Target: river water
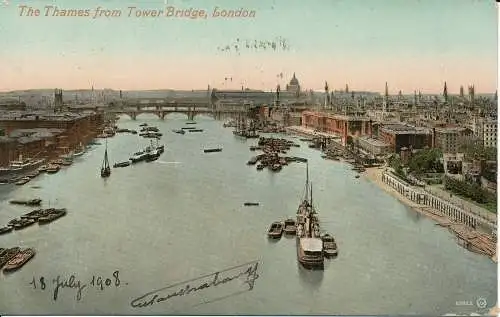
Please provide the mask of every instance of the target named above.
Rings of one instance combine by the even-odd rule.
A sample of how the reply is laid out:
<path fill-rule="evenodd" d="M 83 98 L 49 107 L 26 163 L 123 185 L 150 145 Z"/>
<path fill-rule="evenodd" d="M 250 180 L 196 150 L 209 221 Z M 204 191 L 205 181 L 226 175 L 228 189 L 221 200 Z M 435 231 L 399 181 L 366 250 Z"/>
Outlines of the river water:
<path fill-rule="evenodd" d="M 497 267 L 490 259 L 470 253 L 457 245 L 453 236 L 444 229 L 409 209 L 363 177 L 356 180 L 350 166 L 340 162 L 323 160 L 318 151 L 310 149 L 301 141 L 301 148 L 292 148 L 288 155 L 307 157 L 322 228 L 336 236 L 340 256 L 326 262 L 324 271 L 306 271 L 297 265 L 294 239 L 284 237 L 276 242 L 269 242 L 265 234 L 271 222 L 294 216 L 304 188 L 305 168 L 304 163 L 293 163 L 278 173 L 247 166 L 246 162 L 253 154 L 247 147 L 257 140 L 244 141 L 236 138 L 218 122 L 206 117 L 195 118 L 203 133 L 176 134 L 170 131 L 185 126 L 186 116 L 169 115 L 163 122 L 154 117 L 140 116 L 136 122 L 124 117 L 119 122 L 119 127 L 138 129 L 138 123 L 145 122 L 160 127 L 167 150 L 158 161 L 113 170 L 110 178 L 105 180 L 98 177 L 105 146 L 95 146 L 69 167 L 54 175 L 42 175 L 25 186 L 5 185 L 0 186 L 0 224 L 31 210 L 20 206 L 8 205 L 8 199 L 40 196 L 46 206 L 67 207 L 68 215 L 48 225 L 36 225 L 0 237 L 1 247 L 34 247 L 38 254 L 18 272 L 0 275 L 0 313 L 13 314 L 344 314 L 438 314 L 479 311 L 475 301 L 484 297 L 489 308 L 497 302 Z M 226 296 L 244 288 L 243 284 L 230 286 L 219 285 L 145 307 L 132 307 L 131 301 L 150 291 L 252 261 L 258 261 L 258 275 L 252 290 L 233 296 Z M 124 160 L 149 142 L 136 135 L 118 133 L 108 144 L 111 163 Z M 76 288 L 58 288 L 57 300 L 53 299 L 57 275 L 62 280 L 72 275 L 85 286 L 78 301 Z M 109 279 L 103 290 L 89 283 L 94 275 Z M 223 145 L 223 152 L 204 154 L 202 148 Z M 244 201 L 259 201 L 260 207 L 243 207 Z M 44 277 L 46 288 L 41 290 L 40 277 Z M 35 290 L 30 283 L 34 277 L 37 281 Z M 113 274 L 118 270 L 119 286 Z"/>

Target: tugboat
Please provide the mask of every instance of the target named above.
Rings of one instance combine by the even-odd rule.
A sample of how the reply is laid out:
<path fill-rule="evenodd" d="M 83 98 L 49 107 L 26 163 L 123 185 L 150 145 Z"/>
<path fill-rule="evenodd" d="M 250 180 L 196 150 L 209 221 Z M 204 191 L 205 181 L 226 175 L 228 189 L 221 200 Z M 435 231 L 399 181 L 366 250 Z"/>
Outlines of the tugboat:
<path fill-rule="evenodd" d="M 107 138 L 106 141 L 106 145 L 104 157 L 103 162 L 103 164 L 101 168 L 101 176 L 102 178 L 106 178 L 110 176 L 111 172 L 110 163 L 109 165 L 107 150 Z"/>
<path fill-rule="evenodd" d="M 270 227 L 268 231 L 268 237 L 273 239 L 280 238 L 281 238 L 283 231 L 283 223 L 279 222 L 273 222 Z"/>
<path fill-rule="evenodd" d="M 19 269 L 33 257 L 35 256 L 35 252 L 32 248 L 28 248 L 21 251 L 8 261 L 3 270 L 5 272 L 13 271 Z"/>
<path fill-rule="evenodd" d="M 130 159 L 131 162 L 134 163 L 136 163 L 145 160 L 147 153 L 144 151 L 140 151 L 135 153 L 134 153 Z"/>

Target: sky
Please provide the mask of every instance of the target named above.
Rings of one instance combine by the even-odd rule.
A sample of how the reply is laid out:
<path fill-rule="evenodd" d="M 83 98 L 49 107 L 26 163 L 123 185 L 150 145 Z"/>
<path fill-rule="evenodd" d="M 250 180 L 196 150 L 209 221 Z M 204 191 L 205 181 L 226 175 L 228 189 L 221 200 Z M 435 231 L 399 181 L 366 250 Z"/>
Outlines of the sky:
<path fill-rule="evenodd" d="M 165 89 L 206 89 L 208 85 L 220 89 L 236 89 L 247 88 L 271 90 L 278 84 L 284 87 L 295 73 L 303 89 L 323 90 L 326 81 L 331 89 L 342 89 L 348 83 L 350 90 L 383 92 L 387 81 L 390 93 L 401 92 L 411 94 L 415 89 L 427 93 L 440 93 L 446 80 L 449 93 L 458 93 L 460 86 L 475 85 L 476 93 L 495 92 L 497 84 L 497 10 L 494 0 L 185 0 L 24 0 L 0 0 L 0 91 L 47 88 L 86 89 L 91 87 L 130 90 Z M 139 10 L 194 9 L 207 11 L 207 18 L 143 17 L 129 16 L 130 6 Z M 45 16 L 48 5 L 63 9 L 89 10 L 89 16 L 53 16 L 53 8 Z M 214 10 L 254 10 L 254 17 L 212 17 Z M 246 42 L 263 41 L 276 43 L 278 38 L 286 41 L 286 47 L 278 44 L 275 50 L 246 48 Z M 20 4 L 40 10 L 39 16 L 28 16 L 26 8 L 21 16 Z M 121 16 L 110 17 L 94 15 L 107 10 L 120 10 Z M 218 49 L 228 45 L 232 47 L 228 52 Z M 240 43 L 238 52 L 233 46 Z"/>

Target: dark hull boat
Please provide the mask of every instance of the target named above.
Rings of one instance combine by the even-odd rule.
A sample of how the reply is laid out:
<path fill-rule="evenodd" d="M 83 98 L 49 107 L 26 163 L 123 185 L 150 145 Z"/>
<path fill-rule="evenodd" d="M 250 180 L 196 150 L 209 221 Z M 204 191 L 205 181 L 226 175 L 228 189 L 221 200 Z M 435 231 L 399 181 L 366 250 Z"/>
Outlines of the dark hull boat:
<path fill-rule="evenodd" d="M 129 166 L 131 164 L 130 161 L 126 161 L 122 162 L 116 163 L 113 165 L 114 168 L 125 167 Z"/>
<path fill-rule="evenodd" d="M 1 227 L 0 230 L 0 235 L 3 234 L 5 234 L 10 232 L 14 229 L 10 226 L 3 226 L 5 227 Z"/>
<path fill-rule="evenodd" d="M 174 130 L 172 131 L 178 134 L 185 134 L 185 131 L 181 129 L 182 130 Z"/>
<path fill-rule="evenodd" d="M 244 206 L 259 206 L 259 203 L 257 202 L 246 202 L 245 201 Z"/>
<path fill-rule="evenodd" d="M 38 206 L 41 204 L 42 200 L 43 199 L 36 198 L 35 199 L 25 200 L 12 200 L 11 199 L 10 204 L 24 205 L 29 206 Z"/>
<path fill-rule="evenodd" d="M 204 149 L 204 153 L 222 152 L 220 151 L 222 151 L 222 148 L 213 148 L 211 149 Z"/>

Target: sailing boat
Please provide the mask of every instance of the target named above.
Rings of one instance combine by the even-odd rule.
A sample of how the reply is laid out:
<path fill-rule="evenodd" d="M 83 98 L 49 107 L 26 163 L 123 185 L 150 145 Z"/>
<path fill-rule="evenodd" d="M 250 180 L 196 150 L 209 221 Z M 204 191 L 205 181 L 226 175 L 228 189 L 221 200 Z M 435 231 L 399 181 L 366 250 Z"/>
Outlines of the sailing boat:
<path fill-rule="evenodd" d="M 107 146 L 107 137 L 106 140 L 106 144 L 105 153 L 103 161 L 103 164 L 101 168 L 101 176 L 102 178 L 106 178 L 110 176 L 111 172 L 111 170 L 108 159 Z"/>

